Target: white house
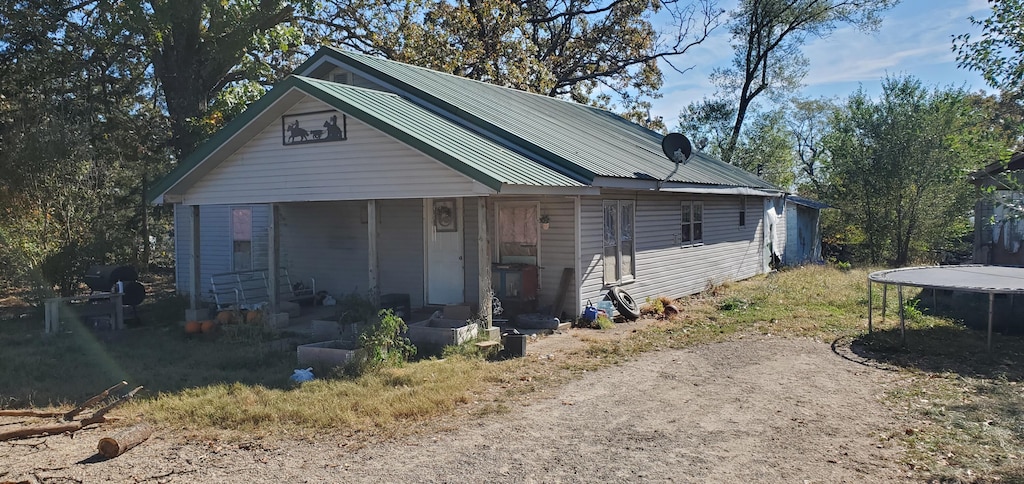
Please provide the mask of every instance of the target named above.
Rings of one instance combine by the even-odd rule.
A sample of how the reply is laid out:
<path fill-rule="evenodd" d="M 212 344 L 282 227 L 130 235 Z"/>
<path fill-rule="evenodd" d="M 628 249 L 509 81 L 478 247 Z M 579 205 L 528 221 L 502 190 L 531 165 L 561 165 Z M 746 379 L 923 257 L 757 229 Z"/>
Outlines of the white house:
<path fill-rule="evenodd" d="M 408 294 L 414 307 L 466 302 L 488 309 L 492 290 L 504 303 L 576 316 L 588 300 L 597 300 L 611 287 L 621 287 L 638 301 L 657 296 L 681 297 L 714 285 L 768 272 L 772 246 L 780 258 L 785 236 L 782 191 L 753 175 L 698 151 L 678 166 L 660 148 L 663 136 L 601 109 L 470 80 L 396 62 L 325 47 L 168 174 L 156 187 L 155 203 L 174 204 L 178 292 L 190 295 L 194 307 L 209 297 L 211 274 L 252 269 L 285 267 L 295 277 L 315 277 L 318 288 L 332 293 L 367 292 Z"/>

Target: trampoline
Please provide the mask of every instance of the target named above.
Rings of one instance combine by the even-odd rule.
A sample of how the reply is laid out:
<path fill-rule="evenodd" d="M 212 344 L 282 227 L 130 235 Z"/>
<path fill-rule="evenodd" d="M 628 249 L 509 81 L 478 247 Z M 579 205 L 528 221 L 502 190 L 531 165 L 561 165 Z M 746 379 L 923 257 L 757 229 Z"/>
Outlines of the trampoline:
<path fill-rule="evenodd" d="M 919 287 L 925 289 L 953 290 L 989 294 L 987 348 L 991 350 L 994 298 L 996 294 L 1024 294 L 1024 268 L 981 265 L 960 265 L 956 266 L 933 266 L 901 268 L 874 272 L 868 275 L 868 328 L 870 333 L 873 329 L 872 318 L 872 282 L 883 283 L 882 319 L 885 317 L 886 295 L 888 285 L 896 285 L 899 299 L 901 337 L 905 345 L 905 334 L 903 286 Z"/>

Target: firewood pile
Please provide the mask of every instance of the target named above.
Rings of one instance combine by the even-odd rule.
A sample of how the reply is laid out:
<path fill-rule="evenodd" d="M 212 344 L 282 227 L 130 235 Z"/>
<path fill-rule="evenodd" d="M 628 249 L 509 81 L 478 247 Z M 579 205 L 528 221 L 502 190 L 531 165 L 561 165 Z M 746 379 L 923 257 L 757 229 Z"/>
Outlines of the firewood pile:
<path fill-rule="evenodd" d="M 108 412 L 134 397 L 143 387 L 139 386 L 121 395 L 116 394 L 128 385 L 127 381 L 122 381 L 87 400 L 70 411 L 60 412 L 29 410 L 0 410 L 0 417 L 33 417 L 37 419 L 55 419 L 50 422 L 23 424 L 17 425 L 13 428 L 0 430 L 0 441 L 73 433 L 91 426 L 99 426 L 113 420 L 106 416 Z M 147 424 L 140 424 L 124 430 L 113 436 L 101 439 L 98 445 L 99 453 L 108 458 L 116 457 L 148 438 L 153 431 Z"/>

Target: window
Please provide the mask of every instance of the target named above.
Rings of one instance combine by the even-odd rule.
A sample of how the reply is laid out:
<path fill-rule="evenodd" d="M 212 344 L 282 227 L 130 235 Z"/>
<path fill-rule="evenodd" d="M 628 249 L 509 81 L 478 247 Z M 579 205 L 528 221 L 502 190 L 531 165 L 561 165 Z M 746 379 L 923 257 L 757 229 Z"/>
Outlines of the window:
<path fill-rule="evenodd" d="M 681 209 L 681 246 L 688 246 L 699 245 L 703 243 L 703 202 L 682 202 Z"/>
<path fill-rule="evenodd" d="M 252 211 L 251 207 L 237 207 L 232 209 L 231 214 L 232 254 L 232 270 L 237 271 L 243 271 L 252 270 L 253 266 L 252 237 Z"/>
<path fill-rule="evenodd" d="M 497 238 L 498 262 L 503 264 L 518 263 L 537 265 L 538 261 L 539 232 L 538 228 L 539 212 L 539 204 L 534 203 L 526 204 L 510 204 L 506 203 L 498 205 Z"/>
<path fill-rule="evenodd" d="M 746 227 L 747 198 L 745 196 L 740 196 L 739 220 L 739 227 Z"/>
<path fill-rule="evenodd" d="M 635 270 L 635 264 L 634 201 L 626 200 L 604 202 L 604 221 L 603 225 L 604 239 L 604 284 L 610 284 L 628 282 L 634 280 Z"/>

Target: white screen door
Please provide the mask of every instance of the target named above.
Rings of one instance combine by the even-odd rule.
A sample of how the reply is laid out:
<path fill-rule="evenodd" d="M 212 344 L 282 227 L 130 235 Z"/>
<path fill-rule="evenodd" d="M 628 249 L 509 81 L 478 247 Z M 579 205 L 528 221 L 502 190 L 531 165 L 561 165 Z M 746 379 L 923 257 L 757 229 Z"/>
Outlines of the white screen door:
<path fill-rule="evenodd" d="M 464 302 L 464 288 L 463 233 L 462 200 L 453 198 L 430 200 L 427 206 L 426 222 L 427 250 L 427 304 L 456 304 Z"/>

